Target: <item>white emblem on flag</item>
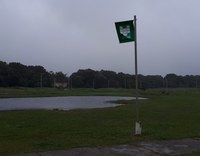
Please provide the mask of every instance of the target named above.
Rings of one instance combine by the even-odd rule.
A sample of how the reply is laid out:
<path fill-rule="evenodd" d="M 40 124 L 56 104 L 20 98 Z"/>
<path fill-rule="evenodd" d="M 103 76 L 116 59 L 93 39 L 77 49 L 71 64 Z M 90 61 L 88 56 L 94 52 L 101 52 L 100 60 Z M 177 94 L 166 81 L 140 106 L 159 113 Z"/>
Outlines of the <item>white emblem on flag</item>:
<path fill-rule="evenodd" d="M 120 26 L 120 33 L 127 38 L 131 39 L 129 38 L 131 38 L 130 31 L 130 26 L 128 25 L 125 27 Z"/>

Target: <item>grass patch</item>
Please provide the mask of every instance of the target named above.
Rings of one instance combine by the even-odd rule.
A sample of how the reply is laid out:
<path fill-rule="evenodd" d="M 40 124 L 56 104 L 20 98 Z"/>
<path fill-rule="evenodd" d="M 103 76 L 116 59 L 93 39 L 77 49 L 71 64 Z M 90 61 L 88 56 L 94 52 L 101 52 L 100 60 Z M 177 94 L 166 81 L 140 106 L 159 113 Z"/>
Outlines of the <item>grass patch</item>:
<path fill-rule="evenodd" d="M 32 97 L 43 97 L 62 96 L 133 96 L 135 93 L 136 92 L 132 89 L 114 89 L 110 88 L 102 89 L 84 89 L 86 88 L 80 89 L 66 89 L 48 88 L 28 88 L 19 87 L 15 88 L 0 88 L 0 98 L 13 98 Z"/>
<path fill-rule="evenodd" d="M 131 114 L 125 114 L 125 112 L 121 112 L 120 108 L 114 110 L 112 109 L 79 110 L 69 111 L 18 111 L 0 112 L 0 154 L 9 153 L 36 151 L 40 151 L 54 149 L 61 149 L 74 147 L 89 146 L 102 146 L 114 144 L 128 143 L 132 143 L 132 119 Z M 130 122 L 129 124 L 122 121 Z M 122 117 L 124 119 L 120 121 Z"/>
<path fill-rule="evenodd" d="M 0 155 L 4 154 L 26 152 L 31 152 L 51 150 L 71 148 L 74 147 L 99 146 L 103 146 L 121 144 L 133 144 L 139 140 L 162 140 L 187 138 L 200 137 L 200 126 L 199 122 L 200 116 L 200 90 L 186 90 L 168 90 L 168 94 L 163 94 L 162 90 L 148 90 L 141 92 L 142 96 L 149 98 L 148 100 L 142 100 L 139 102 L 140 108 L 140 118 L 142 122 L 142 136 L 138 138 L 134 136 L 134 124 L 135 116 L 134 101 L 125 101 L 126 105 L 120 106 L 115 108 L 97 109 L 62 111 L 33 110 L 25 111 L 0 111 Z M 93 95 L 113 95 L 120 95 L 129 96 L 133 93 L 129 90 L 122 90 L 112 90 L 101 89 L 103 90 L 97 90 Z M 90 95 L 91 90 L 84 89 L 82 90 L 73 90 L 70 94 L 72 95 L 78 92 L 83 95 Z"/>
<path fill-rule="evenodd" d="M 180 155 L 178 156 L 199 156 L 200 154 L 200 153 L 196 153 L 195 151 L 195 153 L 191 153 Z"/>

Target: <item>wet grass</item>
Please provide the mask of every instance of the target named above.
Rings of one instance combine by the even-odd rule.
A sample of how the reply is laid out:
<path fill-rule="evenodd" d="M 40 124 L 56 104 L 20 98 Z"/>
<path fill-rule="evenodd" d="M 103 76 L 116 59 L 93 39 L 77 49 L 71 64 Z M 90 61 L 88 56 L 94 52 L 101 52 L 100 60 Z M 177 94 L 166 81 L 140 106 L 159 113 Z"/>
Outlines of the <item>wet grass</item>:
<path fill-rule="evenodd" d="M 91 146 L 102 146 L 114 144 L 128 143 L 132 143 L 132 118 L 130 113 L 126 114 L 123 108 L 118 108 L 113 110 L 111 107 L 107 109 L 79 110 L 69 111 L 8 111 L 0 113 L 0 154 L 4 153 L 36 151 L 40 151 L 54 149 L 61 149 L 74 147 Z"/>
<path fill-rule="evenodd" d="M 135 93 L 136 92 L 132 89 L 114 89 L 110 88 L 102 89 L 92 89 L 90 88 L 86 89 L 87 88 L 79 89 L 66 89 L 48 88 L 30 88 L 16 87 L 14 88 L 0 88 L 0 98 L 13 98 L 32 97 L 43 97 L 62 96 L 103 96 L 133 96 Z"/>
<path fill-rule="evenodd" d="M 187 89 L 181 90 L 168 90 L 168 93 L 158 89 L 156 90 L 147 90 L 141 92 L 142 96 L 149 98 L 148 100 L 143 100 L 139 102 L 140 108 L 140 117 L 142 124 L 142 137 L 134 137 L 135 101 L 122 101 L 125 105 L 114 108 L 81 110 L 61 111 L 34 110 L 24 111 L 0 111 L 0 155 L 12 153 L 29 152 L 62 149 L 75 147 L 98 146 L 103 146 L 121 144 L 133 144 L 137 141 L 144 140 L 163 140 L 187 138 L 200 138 L 200 126 L 199 122 L 200 116 L 200 91 Z M 98 95 L 103 94 L 110 94 L 112 93 L 111 89 L 106 91 L 105 88 L 102 92 L 98 91 Z M 114 95 L 121 95 L 122 90 L 114 90 Z M 122 94 L 127 96 L 131 95 L 130 91 L 123 90 L 125 92 Z M 92 91 L 88 91 L 87 95 Z"/>
<path fill-rule="evenodd" d="M 194 152 L 196 153 L 191 153 L 179 155 L 180 156 L 200 156 L 200 153 L 198 153 Z"/>

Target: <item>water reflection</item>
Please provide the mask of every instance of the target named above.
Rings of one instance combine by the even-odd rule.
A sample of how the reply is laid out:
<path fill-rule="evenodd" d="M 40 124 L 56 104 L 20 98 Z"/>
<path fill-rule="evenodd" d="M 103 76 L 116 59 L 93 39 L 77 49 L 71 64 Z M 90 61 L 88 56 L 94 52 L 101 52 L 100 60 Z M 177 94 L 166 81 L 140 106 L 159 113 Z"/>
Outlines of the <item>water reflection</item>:
<path fill-rule="evenodd" d="M 109 103 L 108 101 L 125 100 L 130 100 L 135 98 L 133 97 L 122 97 L 102 96 L 70 96 L 68 97 L 52 97 L 32 98 L 16 98 L 0 99 L 0 110 L 18 110 L 37 109 L 46 109 L 50 110 L 55 109 L 67 110 L 76 109 L 81 109 L 98 108 L 115 107 L 120 105 L 118 105 L 113 103 Z"/>

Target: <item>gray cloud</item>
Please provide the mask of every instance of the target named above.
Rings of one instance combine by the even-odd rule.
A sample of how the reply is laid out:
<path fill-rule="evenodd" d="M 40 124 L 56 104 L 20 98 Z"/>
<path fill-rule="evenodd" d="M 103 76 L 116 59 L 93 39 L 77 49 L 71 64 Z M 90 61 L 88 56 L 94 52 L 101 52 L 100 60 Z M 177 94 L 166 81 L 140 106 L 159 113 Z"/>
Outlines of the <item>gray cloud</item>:
<path fill-rule="evenodd" d="M 62 71 L 69 74 L 81 68 L 91 68 L 96 70 L 105 69 L 128 73 L 134 73 L 134 43 L 119 44 L 114 26 L 114 22 L 132 19 L 134 15 L 137 15 L 138 37 L 138 53 L 139 73 L 144 74 L 160 74 L 164 75 L 168 73 L 187 74 L 199 74 L 199 56 L 200 46 L 199 41 L 200 37 L 200 33 L 199 29 L 200 23 L 199 19 L 200 15 L 199 7 L 200 3 L 198 0 L 189 1 L 175 0 L 164 1 L 158 0 L 131 0 L 121 1 L 111 0 L 107 1 L 87 0 L 81 1 L 71 0 L 0 0 L 0 18 L 1 22 L 0 29 L 0 56 L 2 61 L 13 62 L 20 62 L 24 64 L 43 65 L 47 70 Z"/>

